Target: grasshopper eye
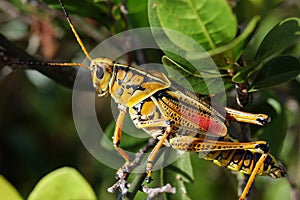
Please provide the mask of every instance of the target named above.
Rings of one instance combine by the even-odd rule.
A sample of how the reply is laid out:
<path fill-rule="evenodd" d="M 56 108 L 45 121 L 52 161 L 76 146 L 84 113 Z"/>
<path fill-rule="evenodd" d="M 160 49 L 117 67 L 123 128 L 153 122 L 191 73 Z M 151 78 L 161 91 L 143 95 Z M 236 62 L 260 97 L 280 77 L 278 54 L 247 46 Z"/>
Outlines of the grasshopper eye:
<path fill-rule="evenodd" d="M 97 67 L 96 72 L 96 76 L 98 79 L 102 79 L 104 74 L 103 68 L 101 67 Z"/>

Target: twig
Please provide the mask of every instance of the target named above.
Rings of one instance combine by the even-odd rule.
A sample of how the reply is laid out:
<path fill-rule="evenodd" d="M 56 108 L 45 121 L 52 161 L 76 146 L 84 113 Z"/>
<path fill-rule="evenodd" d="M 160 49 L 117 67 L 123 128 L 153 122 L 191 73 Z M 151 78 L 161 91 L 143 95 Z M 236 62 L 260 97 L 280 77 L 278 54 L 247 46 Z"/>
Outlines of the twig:
<path fill-rule="evenodd" d="M 291 193 L 290 191 L 291 199 L 294 200 L 299 200 L 300 198 L 299 188 L 297 186 L 295 182 L 292 177 L 290 177 L 287 173 L 287 179 L 291 187 Z"/>
<path fill-rule="evenodd" d="M 129 186 L 130 188 L 130 183 L 129 183 L 124 179 L 119 179 L 115 184 L 107 189 L 107 190 L 109 193 L 113 193 L 118 190 L 121 192 L 122 196 L 126 195 L 128 191 Z"/>
<path fill-rule="evenodd" d="M 148 196 L 147 195 L 147 200 L 153 199 L 155 197 L 159 194 L 162 193 L 170 193 L 175 194 L 176 192 L 176 188 L 171 186 L 169 183 L 164 186 L 156 188 L 149 188 L 145 186 L 142 187 L 142 191 L 146 193 Z"/>
<path fill-rule="evenodd" d="M 248 88 L 246 83 L 242 83 L 240 84 L 236 84 L 236 90 L 237 92 L 236 101 L 238 104 L 240 108 L 242 108 L 247 105 L 249 101 L 249 97 Z"/>
<path fill-rule="evenodd" d="M 246 83 L 242 84 L 236 84 L 236 90 L 237 92 L 236 101 L 239 107 L 239 109 L 241 109 L 248 103 L 249 99 L 249 97 L 247 85 Z M 240 134 L 238 134 L 240 142 L 241 141 L 250 141 L 251 139 L 251 135 L 250 126 L 247 124 L 242 124 L 241 122 L 240 127 Z M 247 183 L 250 176 L 245 174 L 240 175 L 238 174 L 237 173 L 238 191 L 238 195 L 239 197 L 242 193 Z M 248 193 L 246 198 L 252 194 L 254 190 L 255 186 L 254 181 Z"/>
<path fill-rule="evenodd" d="M 140 152 L 136 154 L 135 158 L 128 167 L 130 171 L 128 172 L 131 172 L 136 166 L 140 164 L 141 160 L 143 155 L 149 151 L 149 149 L 154 147 L 156 143 L 156 140 L 154 138 L 150 138 L 148 141 L 147 145 L 138 151 Z"/>

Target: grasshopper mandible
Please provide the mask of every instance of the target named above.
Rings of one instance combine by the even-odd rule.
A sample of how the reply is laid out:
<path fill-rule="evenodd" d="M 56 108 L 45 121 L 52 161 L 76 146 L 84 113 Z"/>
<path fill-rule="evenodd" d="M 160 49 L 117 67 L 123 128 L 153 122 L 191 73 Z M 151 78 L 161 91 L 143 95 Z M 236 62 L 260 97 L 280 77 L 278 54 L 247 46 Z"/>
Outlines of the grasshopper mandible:
<path fill-rule="evenodd" d="M 256 114 L 248 113 L 225 107 L 223 110 L 227 116 L 224 117 L 215 109 L 192 93 L 178 86 L 166 77 L 166 75 L 157 71 L 148 71 L 117 63 L 107 58 L 92 58 L 89 54 L 73 25 L 71 20 L 61 0 L 59 0 L 68 22 L 82 50 L 86 56 L 91 62 L 89 66 L 79 63 L 46 63 L 47 65 L 56 66 L 77 66 L 87 68 L 91 73 L 93 85 L 99 97 L 110 95 L 118 105 L 119 113 L 116 123 L 113 139 L 113 144 L 115 148 L 125 160 L 125 165 L 130 164 L 130 158 L 123 149 L 119 147 L 121 139 L 123 121 L 126 113 L 128 111 L 131 119 L 137 128 L 142 129 L 153 137 L 159 140 L 149 156 L 146 168 L 147 176 L 146 181 L 150 183 L 152 174 L 153 162 L 160 148 L 164 145 L 180 150 L 191 152 L 197 152 L 203 155 L 204 159 L 211 160 L 217 165 L 226 167 L 231 170 L 238 171 L 251 175 L 240 198 L 244 200 L 256 175 L 266 175 L 275 178 L 286 176 L 285 170 L 279 165 L 274 157 L 269 153 L 268 144 L 264 141 L 246 142 L 240 142 L 231 138 L 227 132 L 227 128 L 228 124 L 227 119 L 259 125 L 266 125 L 270 120 L 269 116 L 262 114 Z"/>

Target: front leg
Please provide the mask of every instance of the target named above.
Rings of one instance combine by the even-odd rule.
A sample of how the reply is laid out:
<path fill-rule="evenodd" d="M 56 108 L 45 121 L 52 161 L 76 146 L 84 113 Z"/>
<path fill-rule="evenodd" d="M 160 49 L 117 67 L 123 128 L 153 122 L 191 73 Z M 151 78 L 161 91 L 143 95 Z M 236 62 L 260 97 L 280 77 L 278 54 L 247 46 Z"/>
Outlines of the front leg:
<path fill-rule="evenodd" d="M 114 131 L 113 142 L 114 147 L 118 152 L 125 160 L 126 161 L 123 167 L 122 167 L 118 170 L 116 174 L 118 177 L 119 178 L 123 178 L 119 176 L 120 172 L 123 171 L 122 168 L 130 163 L 130 158 L 126 152 L 120 147 L 119 147 L 121 139 L 122 133 L 122 128 L 124 120 L 124 119 L 126 112 L 126 107 L 120 106 L 119 104 L 119 114 L 116 122 L 116 126 Z"/>

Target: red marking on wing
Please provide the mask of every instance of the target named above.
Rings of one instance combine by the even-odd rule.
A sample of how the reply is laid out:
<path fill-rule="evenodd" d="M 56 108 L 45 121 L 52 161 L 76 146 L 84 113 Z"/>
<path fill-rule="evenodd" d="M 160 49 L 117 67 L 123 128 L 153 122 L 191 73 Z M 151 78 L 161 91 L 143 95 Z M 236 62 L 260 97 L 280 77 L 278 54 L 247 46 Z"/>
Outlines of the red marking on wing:
<path fill-rule="evenodd" d="M 201 129 L 205 132 L 218 136 L 225 136 L 227 133 L 227 128 L 225 124 L 210 117 L 205 116 L 196 114 L 194 112 L 193 114 L 181 113 L 181 115 L 185 118 L 198 125 L 199 127 L 199 129 Z"/>

